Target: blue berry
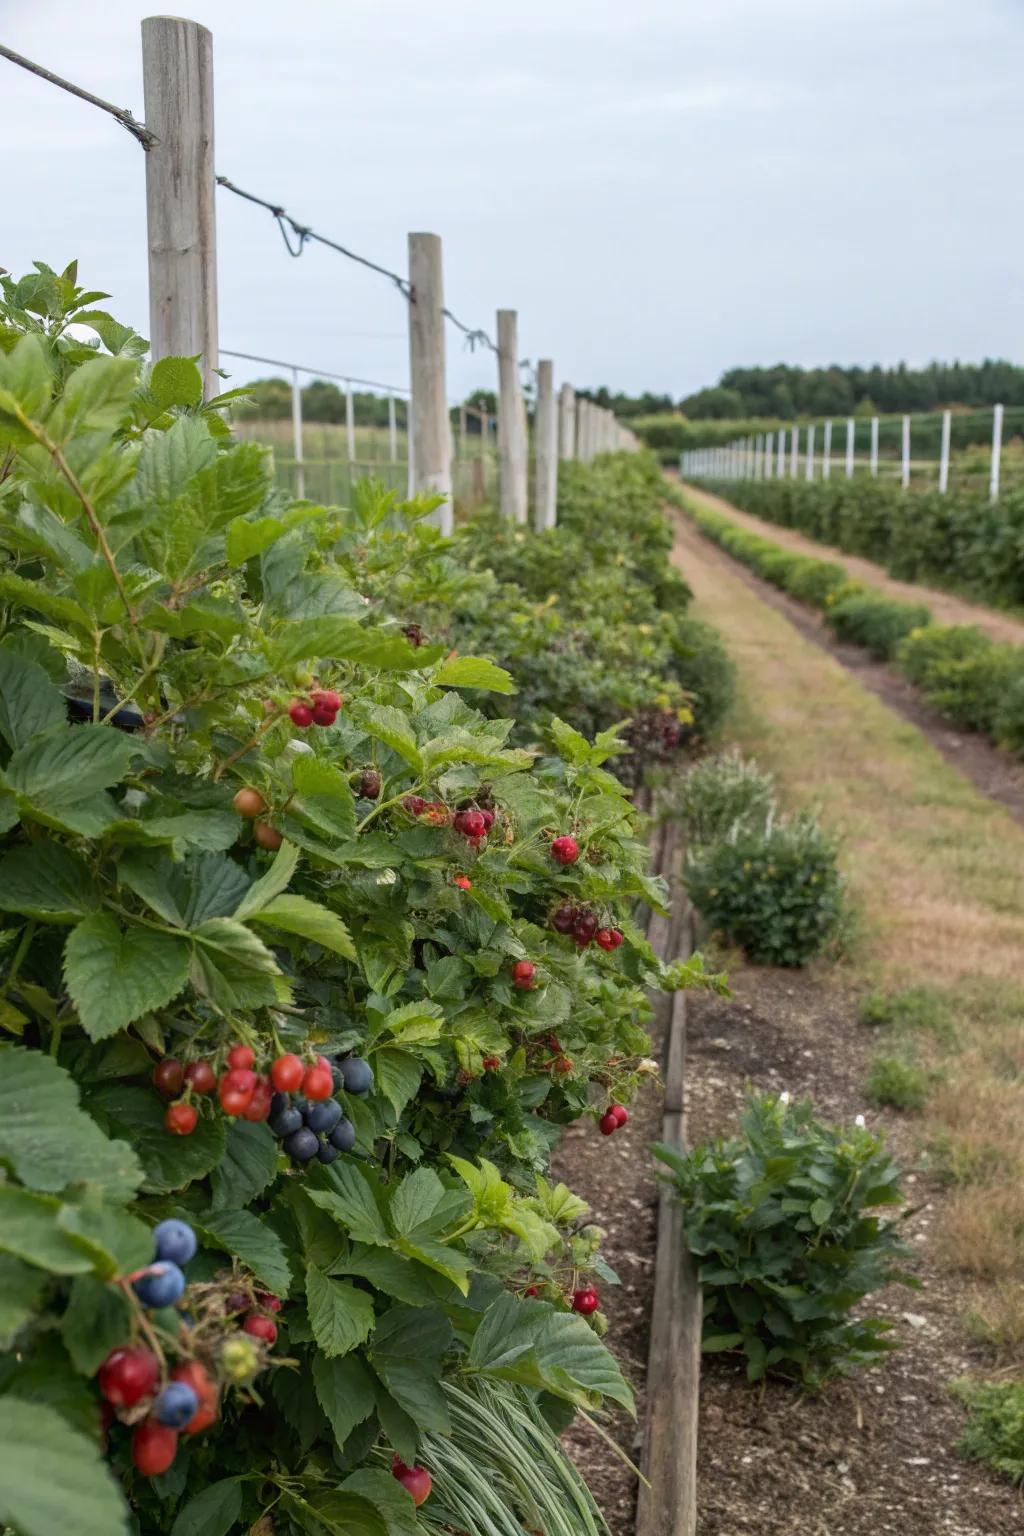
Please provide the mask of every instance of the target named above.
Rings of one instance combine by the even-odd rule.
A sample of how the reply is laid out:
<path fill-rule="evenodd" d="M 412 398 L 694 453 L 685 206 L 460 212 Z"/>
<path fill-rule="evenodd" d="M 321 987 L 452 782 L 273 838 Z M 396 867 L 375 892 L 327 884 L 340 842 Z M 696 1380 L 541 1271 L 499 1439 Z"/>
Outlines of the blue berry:
<path fill-rule="evenodd" d="M 272 1096 L 271 1100 L 270 1115 L 271 1120 L 277 1115 L 291 1107 L 291 1098 L 289 1093 L 281 1091 L 275 1091 Z"/>
<path fill-rule="evenodd" d="M 356 1144 L 356 1130 L 351 1121 L 343 1117 L 330 1133 L 329 1140 L 332 1145 L 342 1152 L 350 1152 Z"/>
<path fill-rule="evenodd" d="M 323 1164 L 331 1164 L 340 1154 L 339 1150 L 328 1140 L 320 1143 L 317 1153 L 318 1160 Z"/>
<path fill-rule="evenodd" d="M 343 1116 L 340 1104 L 335 1099 L 328 1099 L 317 1103 L 310 1104 L 305 1116 L 305 1122 L 308 1127 L 318 1134 L 324 1134 L 333 1130 Z"/>
<path fill-rule="evenodd" d="M 185 1292 L 186 1280 L 181 1269 L 173 1262 L 161 1261 L 152 1266 L 134 1282 L 133 1288 L 140 1301 L 148 1308 L 159 1308 L 173 1306 Z"/>
<path fill-rule="evenodd" d="M 198 1394 L 185 1382 L 172 1382 L 163 1389 L 157 1398 L 154 1410 L 154 1416 L 161 1425 L 173 1429 L 181 1429 L 195 1416 L 199 1408 Z"/>
<path fill-rule="evenodd" d="M 313 1131 L 304 1126 L 287 1136 L 284 1142 L 284 1149 L 290 1157 L 299 1162 L 307 1162 L 317 1155 L 320 1146 L 319 1139 Z"/>
<path fill-rule="evenodd" d="M 374 1080 L 373 1072 L 368 1062 L 356 1056 L 343 1059 L 340 1066 L 345 1088 L 350 1093 L 361 1096 L 367 1094 L 372 1089 Z"/>
<path fill-rule="evenodd" d="M 194 1230 L 186 1222 L 176 1219 L 166 1219 L 157 1225 L 153 1233 L 156 1259 L 169 1262 L 181 1267 L 187 1264 L 194 1256 L 197 1250 L 197 1240 Z"/>
<path fill-rule="evenodd" d="M 303 1125 L 303 1116 L 296 1107 L 286 1107 L 286 1108 L 270 1116 L 268 1123 L 271 1129 L 277 1136 L 284 1138 L 299 1130 Z"/>

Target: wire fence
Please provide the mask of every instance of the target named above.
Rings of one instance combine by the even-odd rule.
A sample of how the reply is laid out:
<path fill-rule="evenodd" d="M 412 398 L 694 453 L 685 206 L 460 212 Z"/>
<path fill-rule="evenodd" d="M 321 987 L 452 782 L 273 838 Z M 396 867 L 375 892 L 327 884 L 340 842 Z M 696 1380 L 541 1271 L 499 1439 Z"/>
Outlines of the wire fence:
<path fill-rule="evenodd" d="M 738 438 L 727 444 L 684 451 L 680 459 L 681 474 L 687 479 L 796 479 L 827 481 L 833 476 L 867 476 L 898 482 L 904 489 L 969 492 L 997 499 L 1001 492 L 1024 484 L 1024 407 L 996 405 L 987 409 L 904 414 L 897 417 L 852 417 L 791 424 Z"/>

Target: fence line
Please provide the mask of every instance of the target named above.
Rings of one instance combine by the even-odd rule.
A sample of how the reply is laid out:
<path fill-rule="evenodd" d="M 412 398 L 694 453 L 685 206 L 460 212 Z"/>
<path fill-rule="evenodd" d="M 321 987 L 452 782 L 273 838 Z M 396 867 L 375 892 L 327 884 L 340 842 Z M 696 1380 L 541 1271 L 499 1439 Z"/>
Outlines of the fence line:
<path fill-rule="evenodd" d="M 271 212 L 291 257 L 300 257 L 310 241 L 319 243 L 392 281 L 407 301 L 410 342 L 410 388 L 392 386 L 226 349 L 223 354 L 284 368 L 291 374 L 293 443 L 298 494 L 304 494 L 306 466 L 299 373 L 340 380 L 346 386 L 346 438 L 349 469 L 357 466 L 353 384 L 384 389 L 389 402 L 389 463 L 399 464 L 395 397 L 408 396 L 408 493 L 438 493 L 446 497 L 437 519 L 444 529 L 451 526 L 453 448 L 445 384 L 444 321 L 454 325 L 471 348 L 484 344 L 497 355 L 499 374 L 499 421 L 504 421 L 502 502 L 519 521 L 529 518 L 529 446 L 520 374 L 528 369 L 538 383 L 537 462 L 533 479 L 534 522 L 548 526 L 559 463 L 571 457 L 587 462 L 597 453 L 638 448 L 639 440 L 608 411 L 563 384 L 555 411 L 553 365 L 545 358 L 542 410 L 540 370 L 514 350 L 506 357 L 484 328 L 465 324 L 444 302 L 440 239 L 430 234 L 410 235 L 410 269 L 406 277 L 299 222 L 280 204 L 242 189 L 214 169 L 213 37 L 208 28 L 189 20 L 157 15 L 142 20 L 145 121 L 2 46 L 1 57 L 114 117 L 145 149 L 151 348 L 152 360 L 176 354 L 200 357 L 208 394 L 215 393 L 219 359 L 215 193 L 217 187 Z M 490 417 L 480 412 L 482 447 L 490 441 Z M 464 414 L 460 419 L 459 447 L 465 447 Z"/>

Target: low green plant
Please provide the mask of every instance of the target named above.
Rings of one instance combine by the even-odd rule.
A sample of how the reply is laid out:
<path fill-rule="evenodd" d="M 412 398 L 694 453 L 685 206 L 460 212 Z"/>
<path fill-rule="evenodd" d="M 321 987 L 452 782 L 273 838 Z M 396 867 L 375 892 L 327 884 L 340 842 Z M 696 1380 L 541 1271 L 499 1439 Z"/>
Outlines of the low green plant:
<path fill-rule="evenodd" d="M 749 1096 L 735 1137 L 717 1139 L 684 1154 L 664 1145 L 654 1153 L 669 1169 L 684 1212 L 685 1242 L 697 1261 L 705 1299 L 704 1352 L 738 1352 L 746 1356 L 748 1379 L 756 1382 L 772 1372 L 795 1377 L 811 1388 L 859 1366 L 875 1363 L 896 1345 L 887 1336 L 890 1325 L 881 1319 L 851 1315 L 863 1298 L 895 1280 L 907 1280 L 899 1265 L 908 1252 L 898 1235 L 898 1219 L 882 1220 L 877 1210 L 901 1206 L 900 1172 L 878 1135 L 863 1127 L 828 1127 L 816 1119 L 810 1102 L 788 1103 L 788 1096 Z"/>
<path fill-rule="evenodd" d="M 775 783 L 772 775 L 761 770 L 753 760 L 744 758 L 737 749 L 733 749 L 696 762 L 676 784 L 668 812 L 669 817 L 680 820 L 688 848 L 694 849 L 712 844 L 725 836 L 736 826 L 764 827 L 775 806 Z"/>
<path fill-rule="evenodd" d="M 918 1111 L 924 1106 L 928 1089 L 928 1076 L 921 1067 L 901 1056 L 890 1054 L 879 1054 L 873 1059 L 866 1084 L 866 1092 L 872 1103 L 891 1107 L 904 1111 Z"/>
<path fill-rule="evenodd" d="M 917 987 L 893 993 L 876 991 L 863 998 L 858 1009 L 858 1018 L 861 1023 L 870 1027 L 887 1028 L 896 1036 L 911 1035 L 919 1033 L 931 1035 L 944 1044 L 954 1044 L 956 1036 L 956 1011 L 950 996 L 937 988 Z"/>
<path fill-rule="evenodd" d="M 863 646 L 876 660 L 888 660 L 894 657 L 900 642 L 913 632 L 930 623 L 932 615 L 924 605 L 910 604 L 880 596 L 866 594 L 849 598 L 828 608 L 825 619 L 838 640 Z"/>
<path fill-rule="evenodd" d="M 953 1385 L 952 1391 L 966 1407 L 968 1416 L 965 1431 L 957 1445 L 958 1450 L 966 1459 L 985 1463 L 996 1471 L 1018 1483 L 1024 1481 L 1024 1383 L 1010 1381 L 986 1382 L 964 1380 Z"/>
<path fill-rule="evenodd" d="M 844 883 L 837 866 L 837 843 L 821 827 L 814 815 L 805 812 L 791 818 L 770 816 L 763 827 L 735 825 L 722 840 L 692 853 L 684 867 L 684 883 L 693 903 L 711 930 L 723 933 L 755 963 L 799 967 L 823 952 L 837 935 L 843 917 Z"/>

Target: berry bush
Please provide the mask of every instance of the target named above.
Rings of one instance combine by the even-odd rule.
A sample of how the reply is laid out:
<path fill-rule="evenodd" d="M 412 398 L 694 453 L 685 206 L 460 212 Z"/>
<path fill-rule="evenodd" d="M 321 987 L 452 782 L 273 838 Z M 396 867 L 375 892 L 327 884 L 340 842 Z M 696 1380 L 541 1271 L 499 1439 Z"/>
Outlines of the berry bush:
<path fill-rule="evenodd" d="M 23 1536 L 254 1532 L 410 1536 L 433 1522 L 429 1449 L 459 1431 L 452 1405 L 477 1391 L 523 1428 L 519 1462 L 532 1456 L 535 1415 L 631 1404 L 631 1393 L 605 1344 L 597 1285 L 614 1283 L 582 1201 L 546 1175 L 562 1126 L 582 1117 L 606 1136 L 646 1071 L 648 991 L 700 982 L 700 960 L 663 966 L 644 940 L 637 911 L 665 901 L 629 798 L 609 768 L 624 747 L 611 722 L 591 741 L 531 682 L 528 730 L 492 703 L 515 696 L 514 677 L 476 648 L 462 594 L 471 583 L 464 537 L 446 542 L 426 520 L 432 501 L 405 503 L 364 482 L 347 510 L 289 501 L 275 488 L 266 450 L 231 437 L 232 393 L 204 403 L 194 361 L 141 362 L 147 345 L 64 273 L 40 265 L 20 282 L 4 276 L 0 339 L 0 1160 L 0 1519 Z M 614 536 L 650 598 L 679 591 L 646 519 L 633 547 L 624 525 Z M 503 1491 L 509 1520 L 535 1526 L 529 1492 Z"/>

